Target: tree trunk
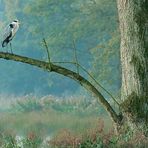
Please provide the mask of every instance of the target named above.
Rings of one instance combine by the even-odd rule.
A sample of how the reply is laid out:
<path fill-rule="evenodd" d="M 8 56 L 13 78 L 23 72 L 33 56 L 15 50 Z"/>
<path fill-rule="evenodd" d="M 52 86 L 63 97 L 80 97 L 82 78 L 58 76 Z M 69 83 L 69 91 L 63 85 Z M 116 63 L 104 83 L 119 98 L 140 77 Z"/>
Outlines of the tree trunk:
<path fill-rule="evenodd" d="M 134 92 L 135 93 L 139 96 L 148 96 L 148 65 L 147 67 L 148 61 L 148 47 L 146 37 L 148 38 L 147 34 L 148 30 L 147 31 L 148 23 L 148 9 L 146 12 L 146 7 L 148 7 L 148 5 L 146 5 L 146 0 L 118 0 L 119 20 L 120 24 L 121 40 L 121 54 L 122 74 L 122 98 L 125 99 Z"/>
<path fill-rule="evenodd" d="M 121 56 L 122 78 L 122 88 L 121 97 L 123 101 L 122 106 L 124 108 L 124 112 L 126 112 L 126 116 L 131 119 L 137 122 L 146 121 L 147 124 L 148 120 L 148 1 L 146 0 L 117 0 L 118 11 L 119 17 L 119 22 L 121 37 L 121 45 L 120 50 Z"/>

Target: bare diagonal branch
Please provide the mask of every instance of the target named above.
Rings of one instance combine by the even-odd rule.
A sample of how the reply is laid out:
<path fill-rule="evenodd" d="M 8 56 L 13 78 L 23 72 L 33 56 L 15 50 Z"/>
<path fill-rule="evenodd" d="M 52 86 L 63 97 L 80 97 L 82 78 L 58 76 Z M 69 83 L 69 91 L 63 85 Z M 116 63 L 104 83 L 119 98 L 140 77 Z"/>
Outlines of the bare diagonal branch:
<path fill-rule="evenodd" d="M 111 118 L 115 123 L 119 123 L 120 122 L 120 118 L 111 106 L 99 91 L 87 80 L 84 77 L 77 73 L 65 68 L 61 66 L 56 65 L 50 62 L 50 65 L 48 62 L 42 61 L 35 59 L 18 55 L 8 53 L 0 52 L 0 58 L 8 60 L 11 60 L 24 63 L 38 67 L 42 69 L 50 72 L 54 72 L 65 76 L 70 78 L 76 81 L 81 84 L 81 85 L 95 96 L 106 110 L 109 114 Z"/>

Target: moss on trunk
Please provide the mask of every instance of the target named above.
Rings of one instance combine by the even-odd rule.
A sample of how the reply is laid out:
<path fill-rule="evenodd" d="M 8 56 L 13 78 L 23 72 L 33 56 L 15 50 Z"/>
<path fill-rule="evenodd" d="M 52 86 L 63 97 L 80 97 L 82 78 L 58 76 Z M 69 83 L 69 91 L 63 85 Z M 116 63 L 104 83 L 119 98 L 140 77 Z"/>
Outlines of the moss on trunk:
<path fill-rule="evenodd" d="M 142 97 L 142 96 L 138 97 L 134 91 L 121 105 L 122 108 L 125 113 L 130 115 L 132 119 L 138 122 L 143 121 L 146 123 L 148 122 L 148 97 L 144 97 L 146 96 Z"/>

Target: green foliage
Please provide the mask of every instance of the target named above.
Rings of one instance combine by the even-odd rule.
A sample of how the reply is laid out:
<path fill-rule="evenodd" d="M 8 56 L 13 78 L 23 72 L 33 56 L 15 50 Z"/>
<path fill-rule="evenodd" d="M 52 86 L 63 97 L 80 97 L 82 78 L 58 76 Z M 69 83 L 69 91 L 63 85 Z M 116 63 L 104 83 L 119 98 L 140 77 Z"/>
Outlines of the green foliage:
<path fill-rule="evenodd" d="M 0 147 L 11 148 L 18 148 L 16 144 L 15 135 L 14 135 L 11 133 L 1 133 L 0 138 Z"/>
<path fill-rule="evenodd" d="M 0 147 L 3 148 L 20 148 L 24 147 L 25 148 L 39 148 L 41 145 L 43 141 L 42 138 L 38 135 L 37 135 L 33 132 L 28 133 L 28 135 L 26 135 L 26 137 L 19 139 L 21 137 L 19 137 L 8 132 L 9 133 L 3 132 L 5 133 L 1 133 L 0 140 Z"/>
<path fill-rule="evenodd" d="M 82 144 L 81 142 L 80 148 L 89 148 L 87 147 L 92 148 L 103 148 L 104 146 L 102 141 L 103 140 L 98 137 L 95 143 L 90 139 L 87 140 L 87 138 Z"/>
<path fill-rule="evenodd" d="M 43 141 L 43 139 L 39 136 L 41 135 L 35 135 L 37 134 L 33 132 L 29 132 L 31 133 L 28 133 L 27 137 L 24 139 L 23 139 L 22 143 L 25 148 L 37 148 L 41 147 L 41 145 Z"/>
<path fill-rule="evenodd" d="M 117 15 L 116 4 L 114 0 L 93 0 L 63 0 L 59 1 L 51 0 L 28 0 L 26 3 L 26 0 L 17 0 L 11 5 L 10 0 L 6 1 L 3 0 L 3 5 L 5 5 L 3 14 L 5 19 L 4 24 L 17 17 L 21 22 L 21 26 L 19 31 L 15 39 L 14 46 L 17 50 L 16 53 L 23 54 L 37 58 L 47 60 L 46 52 L 41 44 L 43 36 L 46 38 L 50 51 L 51 59 L 53 61 L 74 61 L 73 54 L 73 40 L 76 40 L 76 45 L 78 57 L 79 62 L 89 69 L 93 74 L 97 80 L 103 84 L 108 89 L 115 93 L 119 90 L 120 84 L 119 77 L 120 73 L 118 69 L 119 61 L 119 48 L 118 50 L 119 42 L 119 34 L 117 30 L 117 20 L 116 22 Z M 59 84 L 58 78 L 54 76 L 48 76 L 36 71 L 21 65 L 15 66 L 15 69 L 13 68 L 15 64 L 8 67 L 6 64 L 3 64 L 3 69 L 2 88 L 10 91 L 10 86 L 13 86 L 12 92 L 23 92 L 28 93 L 32 92 L 39 93 L 45 93 L 49 92 L 49 88 L 48 81 L 50 85 L 50 92 L 58 93 L 62 90 L 70 88 L 77 91 L 79 87 L 72 83 L 72 85 L 69 85 L 70 81 L 63 78 L 63 80 L 60 78 L 61 83 Z M 13 79 L 4 73 L 8 71 L 9 75 L 13 75 Z M 68 68 L 75 69 L 75 67 L 67 66 Z M 111 25 L 107 25 L 109 21 Z M 102 49 L 101 45 L 105 46 Z M 35 77 L 30 77 L 31 74 Z M 19 72 L 22 75 L 18 75 Z M 16 87 L 19 85 L 22 87 Z M 9 86 L 6 86 L 7 83 Z M 38 79 L 38 81 L 34 80 Z"/>
<path fill-rule="evenodd" d="M 147 115 L 148 117 L 148 112 L 146 100 L 148 99 L 147 97 L 138 97 L 134 91 L 121 105 L 121 106 L 124 111 L 125 112 L 130 115 L 132 119 L 137 120 L 138 122 L 142 120 L 143 120 L 147 123 L 148 118 Z"/>
<path fill-rule="evenodd" d="M 137 56 L 135 51 L 132 56 L 131 63 L 133 66 L 134 68 L 135 66 L 136 74 L 139 75 L 141 80 L 143 80 L 145 76 L 145 70 L 143 62 L 144 63 L 142 56 L 138 53 Z"/>

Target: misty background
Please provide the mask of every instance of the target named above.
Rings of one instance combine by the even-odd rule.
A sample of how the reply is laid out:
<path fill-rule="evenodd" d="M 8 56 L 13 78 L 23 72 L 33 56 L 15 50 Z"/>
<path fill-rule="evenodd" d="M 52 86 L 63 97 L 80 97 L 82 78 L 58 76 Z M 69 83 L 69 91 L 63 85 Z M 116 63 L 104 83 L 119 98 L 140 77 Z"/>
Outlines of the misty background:
<path fill-rule="evenodd" d="M 113 0 L 109 1 L 105 0 L 104 1 L 94 0 L 64 0 L 60 1 L 56 0 L 37 0 L 16 0 L 12 2 L 11 0 L 0 0 L 0 32 L 2 33 L 6 25 L 7 25 L 17 18 L 21 24 L 19 29 L 15 37 L 12 42 L 12 46 L 14 54 L 17 54 L 47 61 L 48 60 L 46 50 L 42 42 L 44 36 L 50 49 L 51 62 L 74 61 L 74 48 L 73 41 L 75 41 L 75 45 L 77 50 L 78 62 L 86 68 L 97 80 L 101 84 L 114 95 L 118 94 L 120 87 L 120 74 L 119 51 L 119 34 L 117 28 L 118 23 L 117 20 L 117 11 L 115 2 Z M 0 61 L 0 94 L 3 95 L 16 95 L 15 96 L 31 94 L 39 96 L 49 95 L 62 96 L 79 95 L 87 93 L 77 83 L 63 76 L 53 73 L 49 73 L 38 68 L 28 65 L 11 61 L 1 60 Z M 68 64 L 63 64 L 61 65 L 76 71 L 76 67 Z M 0 48 L 1 51 L 5 52 L 10 47 L 8 46 L 5 48 Z M 81 71 L 82 75 L 91 80 L 88 76 Z"/>
<path fill-rule="evenodd" d="M 15 19 L 18 19 L 21 24 L 19 29 L 12 41 L 12 45 L 13 53 L 19 55 L 37 59 L 44 61 L 48 61 L 47 51 L 43 43 L 43 38 L 45 38 L 48 45 L 51 62 L 76 62 L 75 55 L 75 50 L 78 59 L 78 63 L 86 69 L 88 73 L 80 68 L 79 73 L 93 84 L 103 95 L 117 112 L 119 111 L 112 98 L 99 86 L 91 79 L 90 74 L 94 78 L 108 91 L 117 99 L 120 98 L 121 78 L 119 47 L 119 43 L 120 37 L 118 29 L 118 20 L 116 4 L 115 0 L 0 0 L 0 41 L 2 41 L 2 34 L 5 27 Z M 50 73 L 29 65 L 17 62 L 0 59 L 0 147 L 15 147 L 14 144 L 17 145 L 16 138 L 20 138 L 24 148 L 39 147 L 45 144 L 50 145 L 50 141 L 62 141 L 72 137 L 76 137 L 76 139 L 81 139 L 81 135 L 87 138 L 87 134 L 92 134 L 98 130 L 103 132 L 112 129 L 112 122 L 104 109 L 93 96 L 73 80 L 53 72 Z M 70 64 L 55 63 L 76 72 L 77 72 L 77 66 Z M 5 48 L 0 47 L 1 52 L 11 51 L 9 45 Z M 61 135 L 59 138 L 55 135 Z M 72 141 L 70 139 L 66 141 Z M 46 138 L 48 139 L 45 143 Z"/>

